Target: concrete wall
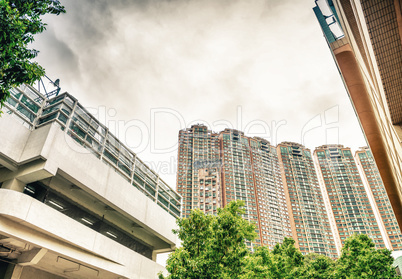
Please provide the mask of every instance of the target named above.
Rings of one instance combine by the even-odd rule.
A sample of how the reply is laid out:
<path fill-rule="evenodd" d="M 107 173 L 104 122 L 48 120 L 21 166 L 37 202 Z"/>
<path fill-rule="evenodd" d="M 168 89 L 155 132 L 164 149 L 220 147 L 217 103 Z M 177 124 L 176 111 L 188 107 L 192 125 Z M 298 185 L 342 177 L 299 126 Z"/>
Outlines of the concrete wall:
<path fill-rule="evenodd" d="M 9 279 L 62 279 L 67 277 L 62 277 L 37 269 L 34 268 L 29 266 L 25 267 L 16 266 L 15 269 L 15 273 L 12 275 L 15 275 Z M 18 273 L 20 273 L 20 276 L 18 276 Z M 20 269 L 22 270 L 17 270 Z"/>
<path fill-rule="evenodd" d="M 102 235 L 42 203 L 22 193 L 5 189 L 0 189 L 0 234 L 6 235 L 13 238 L 19 239 L 37 247 L 44 248 L 56 254 L 90 266 L 94 268 L 104 270 L 129 278 L 155 278 L 157 273 L 163 270 L 163 267 L 156 263 Z"/>

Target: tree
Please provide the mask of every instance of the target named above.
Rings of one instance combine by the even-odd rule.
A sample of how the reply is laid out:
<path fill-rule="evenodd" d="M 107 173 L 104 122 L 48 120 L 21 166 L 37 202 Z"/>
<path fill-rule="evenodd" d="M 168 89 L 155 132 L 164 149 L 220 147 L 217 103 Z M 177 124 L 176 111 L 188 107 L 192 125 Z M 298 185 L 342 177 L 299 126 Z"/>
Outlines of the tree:
<path fill-rule="evenodd" d="M 304 265 L 300 268 L 299 273 L 299 278 L 308 279 L 330 279 L 335 278 L 334 275 L 335 265 L 335 261 L 324 255 L 320 254 L 311 253 L 304 256 Z"/>
<path fill-rule="evenodd" d="M 38 51 L 28 48 L 28 44 L 34 41 L 34 35 L 43 32 L 46 24 L 42 22 L 41 16 L 48 14 L 56 14 L 65 13 L 65 10 L 58 0 L 0 0 L 0 109 L 9 95 L 9 90 L 13 87 L 18 86 L 24 83 L 31 84 L 37 80 L 45 74 L 44 70 L 38 63 L 29 61 L 37 56 Z"/>
<path fill-rule="evenodd" d="M 247 279 L 256 278 L 260 279 L 267 278 L 277 279 L 298 278 L 310 278 L 303 275 L 305 265 L 304 264 L 304 257 L 298 249 L 294 245 L 295 241 L 291 238 L 284 238 L 283 243 L 277 243 L 272 251 L 269 251 L 268 247 L 258 247 L 255 252 L 249 255 L 246 267 L 246 271 L 242 279 Z"/>
<path fill-rule="evenodd" d="M 341 256 L 336 263 L 335 278 L 348 278 L 352 279 L 357 278 L 369 278 L 373 279 L 380 278 L 402 278 L 396 275 L 395 269 L 392 265 L 393 259 L 391 256 L 391 251 L 384 249 L 375 249 L 373 241 L 366 235 L 362 234 L 356 234 L 346 239 L 343 247 Z"/>
<path fill-rule="evenodd" d="M 340 258 L 336 261 L 324 255 L 312 253 L 304 256 L 295 246 L 295 241 L 291 238 L 284 238 L 283 243 L 277 243 L 272 251 L 265 247 L 258 247 L 254 252 L 248 251 L 244 241 L 252 241 L 256 238 L 255 226 L 242 218 L 244 201 L 234 201 L 223 209 L 218 209 L 218 216 L 206 215 L 199 210 L 193 210 L 189 217 L 177 220 L 178 229 L 174 231 L 182 241 L 182 247 L 174 251 L 169 257 L 166 268 L 169 273 L 166 277 L 159 273 L 159 279 L 178 279 L 185 278 L 196 279 L 200 278 L 247 279 L 263 279 L 267 278 L 278 279 L 335 279 L 380 278 L 402 278 L 396 275 L 390 250 L 384 249 L 375 249 L 372 241 L 367 235 L 354 235 L 346 240 Z"/>
<path fill-rule="evenodd" d="M 179 229 L 174 231 L 182 241 L 182 247 L 177 249 L 168 257 L 166 270 L 170 273 L 166 278 L 160 273 L 159 278 L 173 279 L 184 278 L 196 279 L 201 278 L 226 278 L 235 279 L 240 277 L 244 272 L 244 268 L 246 264 L 246 257 L 249 253 L 245 241 L 252 241 L 256 238 L 255 226 L 242 218 L 244 202 L 242 200 L 229 203 L 224 209 L 218 209 L 218 216 L 206 215 L 199 210 L 193 210 L 189 218 L 179 219 L 177 222 Z"/>
<path fill-rule="evenodd" d="M 259 279 L 270 278 L 277 279 L 282 278 L 282 271 L 279 265 L 277 265 L 276 260 L 273 254 L 269 251 L 268 247 L 258 247 L 254 254 L 249 254 L 246 258 L 246 262 L 245 271 L 243 275 L 242 273 L 241 279 L 245 279 L 252 278 Z"/>
<path fill-rule="evenodd" d="M 304 262 L 304 257 L 300 251 L 294 246 L 295 241 L 291 238 L 285 238 L 282 244 L 278 243 L 275 246 L 272 252 L 277 260 L 277 264 L 281 267 L 281 272 L 291 277 L 284 277 L 287 278 L 297 278 L 299 268 L 303 266 Z"/>

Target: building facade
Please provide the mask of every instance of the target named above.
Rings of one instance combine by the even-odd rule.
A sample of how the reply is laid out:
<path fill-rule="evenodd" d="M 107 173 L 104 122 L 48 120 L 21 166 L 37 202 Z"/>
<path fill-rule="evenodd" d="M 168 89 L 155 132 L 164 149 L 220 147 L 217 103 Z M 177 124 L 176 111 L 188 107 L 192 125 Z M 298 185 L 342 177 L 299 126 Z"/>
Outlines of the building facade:
<path fill-rule="evenodd" d="M 377 248 L 386 248 L 385 243 L 380 230 L 380 224 L 378 223 L 371 205 L 365 188 L 350 148 L 345 148 L 341 145 L 323 145 L 315 149 L 314 154 L 320 178 L 321 186 L 326 195 L 325 200 L 330 202 L 326 204 L 331 219 L 334 218 L 332 223 L 334 235 L 338 250 L 339 251 L 348 237 L 356 233 L 368 235 L 374 242 Z"/>
<path fill-rule="evenodd" d="M 245 203 L 245 211 L 243 218 L 251 222 L 256 224 L 256 230 L 257 236 L 255 243 L 245 242 L 251 250 L 254 245 L 261 246 L 262 228 L 259 219 L 259 214 L 257 206 L 257 195 L 251 154 L 249 146 L 249 138 L 245 136 L 243 132 L 237 130 L 225 129 L 219 136 L 221 149 L 222 171 L 221 170 L 222 182 L 222 190 L 224 205 L 233 200 L 243 200 Z"/>
<path fill-rule="evenodd" d="M 189 217 L 192 209 L 199 209 L 208 214 L 216 214 L 217 208 L 223 206 L 222 200 L 220 176 L 221 165 L 220 162 L 220 152 L 218 134 L 208 130 L 206 126 L 200 125 L 193 125 L 191 128 L 179 131 L 178 160 L 177 183 L 177 190 L 183 197 L 183 217 Z"/>
<path fill-rule="evenodd" d="M 293 236 L 296 245 L 303 254 L 312 253 L 320 253 L 332 258 L 336 258 L 338 254 L 335 244 L 327 212 L 324 204 L 323 197 L 318 181 L 313 159 L 310 150 L 300 144 L 289 142 L 282 142 L 277 147 L 280 160 L 283 181 L 290 219 Z"/>
<path fill-rule="evenodd" d="M 326 145 L 315 148 L 314 155 L 300 143 L 283 142 L 274 147 L 267 140 L 257 137 L 246 137 L 242 131 L 229 129 L 216 133 L 209 130 L 203 125 L 195 125 L 179 132 L 179 148 L 178 153 L 179 163 L 177 177 L 177 191 L 184 197 L 183 216 L 188 217 L 192 209 L 199 209 L 208 214 L 216 214 L 219 207 L 223 207 L 232 200 L 242 200 L 246 203 L 243 218 L 256 224 L 257 239 L 252 243 L 247 243 L 250 249 L 262 245 L 272 248 L 285 237 L 293 237 L 296 245 L 303 254 L 318 253 L 334 258 L 339 256 L 345 239 L 355 233 L 363 233 L 372 238 L 377 248 L 387 248 L 393 250 L 401 249 L 400 242 L 401 234 L 389 202 L 386 198 L 386 193 L 369 150 L 363 149 L 356 153 L 358 164 L 362 166 L 361 173 L 350 149 L 339 145 Z"/>
<path fill-rule="evenodd" d="M 180 131 L 179 136 L 177 186 L 177 191 L 184 197 L 183 216 L 189 216 L 191 209 L 199 209 L 208 214 L 216 214 L 217 208 L 224 206 L 233 200 L 244 200 L 246 211 L 243 218 L 256 224 L 256 232 L 258 236 L 254 243 L 246 243 L 251 250 L 255 246 L 265 245 L 272 248 L 277 242 L 281 242 L 285 236 L 290 237 L 290 225 L 287 213 L 286 203 L 280 173 L 278 159 L 275 148 L 263 139 L 246 137 L 243 132 L 231 129 L 226 129 L 219 133 L 210 132 L 205 125 L 194 125 L 190 128 Z"/>
<path fill-rule="evenodd" d="M 244 218 L 256 224 L 257 238 L 255 244 L 267 246 L 272 249 L 275 244 L 282 241 L 284 237 L 290 237 L 290 226 L 282 182 L 280 178 L 280 173 L 278 157 L 275 148 L 266 140 L 257 137 L 252 138 L 245 136 L 243 132 L 231 129 L 224 129 L 219 136 L 221 146 L 222 170 L 222 189 L 224 205 L 233 200 L 244 200 L 246 204 L 246 212 Z"/>
<path fill-rule="evenodd" d="M 393 250 L 402 250 L 402 235 L 393 210 L 388 197 L 371 152 L 369 148 L 365 147 L 355 152 L 355 159 L 370 199 L 373 209 L 377 215 L 376 214 L 377 220 L 382 230 L 383 237 L 387 248 Z"/>
<path fill-rule="evenodd" d="M 389 198 L 399 224 L 402 225 L 402 117 L 402 19 L 401 0 L 341 0 L 327 1 L 317 0 L 314 11 L 320 24 L 355 110 L 375 160 Z"/>
<path fill-rule="evenodd" d="M 281 175 L 279 160 L 276 148 L 270 144 L 267 140 L 257 137 L 249 138 L 249 145 L 251 154 L 255 188 L 256 194 L 256 201 L 260 232 L 260 236 L 262 245 L 272 248 L 278 243 L 282 242 L 283 236 L 291 237 L 291 233 L 290 220 L 288 216 L 286 198 Z"/>
<path fill-rule="evenodd" d="M 0 275 L 4 278 L 140 278 L 154 278 L 164 268 L 155 262 L 157 253 L 173 251 L 178 238 L 172 232 L 181 210 L 181 197 L 131 151 L 90 114 L 85 109 L 74 97 L 67 93 L 49 99 L 30 86 L 23 86 L 18 89 L 13 89 L 0 118 Z"/>

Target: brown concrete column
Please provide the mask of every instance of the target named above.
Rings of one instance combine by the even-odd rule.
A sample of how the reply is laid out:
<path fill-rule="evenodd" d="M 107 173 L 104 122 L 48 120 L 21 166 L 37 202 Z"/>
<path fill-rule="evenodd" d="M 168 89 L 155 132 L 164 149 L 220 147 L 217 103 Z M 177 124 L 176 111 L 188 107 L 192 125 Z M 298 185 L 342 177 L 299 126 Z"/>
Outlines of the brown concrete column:
<path fill-rule="evenodd" d="M 348 44 L 334 50 L 335 57 L 337 61 L 349 93 L 371 149 L 384 184 L 398 222 L 400 227 L 402 227 L 402 203 L 399 194 L 399 186 L 397 180 L 392 170 L 395 166 L 392 164 L 387 152 L 386 143 L 381 132 L 380 124 L 376 117 L 370 97 L 370 93 L 366 86 L 360 69 L 350 45 Z"/>
<path fill-rule="evenodd" d="M 7 279 L 20 279 L 22 275 L 23 267 L 18 265 L 15 265 L 12 270 Z"/>
<path fill-rule="evenodd" d="M 8 189 L 20 192 L 23 192 L 26 184 L 22 182 L 15 178 L 8 180 L 3 182 L 2 187 L 0 188 L 4 189 Z"/>

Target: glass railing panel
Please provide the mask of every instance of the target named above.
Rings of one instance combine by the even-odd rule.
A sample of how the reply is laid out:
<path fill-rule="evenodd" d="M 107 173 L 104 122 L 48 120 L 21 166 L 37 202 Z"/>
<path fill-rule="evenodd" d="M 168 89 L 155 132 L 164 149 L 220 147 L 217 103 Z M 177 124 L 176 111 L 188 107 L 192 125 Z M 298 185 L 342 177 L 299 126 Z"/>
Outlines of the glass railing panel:
<path fill-rule="evenodd" d="M 64 99 L 64 95 L 63 95 L 56 97 L 52 99 L 50 99 L 46 105 L 46 107 L 51 106 L 54 104 L 55 104 L 62 101 Z"/>
<path fill-rule="evenodd" d="M 49 106 L 44 109 L 42 113 L 42 116 L 44 116 L 55 111 L 60 109 L 62 105 L 62 103 L 57 104 L 52 106 Z"/>
<path fill-rule="evenodd" d="M 17 104 L 17 100 L 16 102 L 12 97 L 10 97 L 5 101 L 13 107 L 16 107 L 18 103 Z"/>
<path fill-rule="evenodd" d="M 69 107 L 73 108 L 74 104 L 74 102 L 72 98 L 67 95 L 66 94 L 64 101 Z"/>
<path fill-rule="evenodd" d="M 104 137 L 99 134 L 96 130 L 93 129 L 95 128 L 89 127 L 88 132 L 90 135 L 98 141 L 101 142 L 103 141 Z"/>
<path fill-rule="evenodd" d="M 17 99 L 19 99 L 20 98 L 22 94 L 17 88 L 14 88 L 10 90 L 10 94 L 16 98 Z"/>
<path fill-rule="evenodd" d="M 62 123 L 67 124 L 68 118 L 65 114 L 61 113 L 60 113 L 58 118 Z"/>
<path fill-rule="evenodd" d="M 72 109 L 64 103 L 63 104 L 61 107 L 61 109 L 66 115 L 70 115 L 72 111 Z"/>
<path fill-rule="evenodd" d="M 58 113 L 56 112 L 55 112 L 52 114 L 47 116 L 40 119 L 38 123 L 38 125 L 40 125 L 44 123 L 46 123 L 56 118 Z"/>
<path fill-rule="evenodd" d="M 104 150 L 103 155 L 107 158 L 112 162 L 115 164 L 117 164 L 118 161 L 116 157 L 112 154 L 106 150 Z"/>
<path fill-rule="evenodd" d="M 22 96 L 21 100 L 21 104 L 22 103 L 29 108 L 32 112 L 37 113 L 40 108 L 40 106 L 36 104 L 36 103 L 25 96 Z"/>
<path fill-rule="evenodd" d="M 90 123 L 91 119 L 91 118 L 88 113 L 84 110 L 82 106 L 80 104 L 76 106 L 75 111 L 76 114 L 87 122 Z"/>
<path fill-rule="evenodd" d="M 33 122 L 36 117 L 36 114 L 35 114 L 31 112 L 22 105 L 20 104 L 19 103 L 16 110 L 22 114 L 30 123 L 34 123 Z"/>
<path fill-rule="evenodd" d="M 120 170 L 121 170 L 126 174 L 131 177 L 131 169 L 124 164 L 123 164 L 120 162 L 118 162 L 118 166 Z"/>
<path fill-rule="evenodd" d="M 23 90 L 25 95 L 29 97 L 31 99 L 36 103 L 40 105 L 41 105 L 45 98 L 39 92 L 39 95 L 36 91 L 36 90 L 33 89 L 32 90 L 30 86 L 26 86 Z"/>
<path fill-rule="evenodd" d="M 154 188 L 147 184 L 145 184 L 145 188 L 149 194 L 151 194 L 154 198 L 156 193 L 156 192 Z"/>
<path fill-rule="evenodd" d="M 108 141 L 107 139 L 105 147 L 112 153 L 116 156 L 118 157 L 119 155 L 119 151 L 117 147 L 110 142 L 109 143 L 109 139 Z"/>

